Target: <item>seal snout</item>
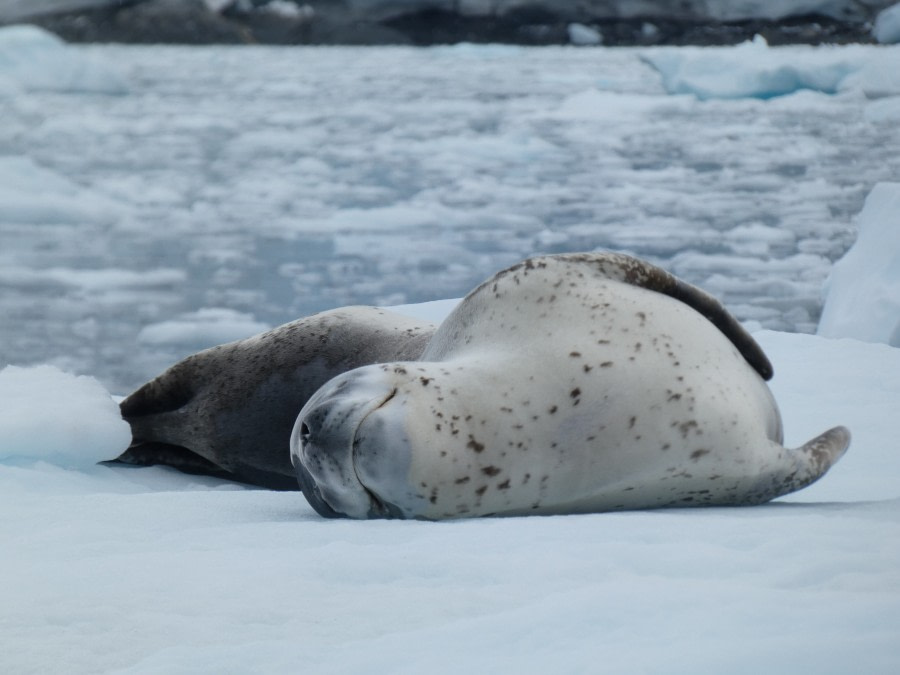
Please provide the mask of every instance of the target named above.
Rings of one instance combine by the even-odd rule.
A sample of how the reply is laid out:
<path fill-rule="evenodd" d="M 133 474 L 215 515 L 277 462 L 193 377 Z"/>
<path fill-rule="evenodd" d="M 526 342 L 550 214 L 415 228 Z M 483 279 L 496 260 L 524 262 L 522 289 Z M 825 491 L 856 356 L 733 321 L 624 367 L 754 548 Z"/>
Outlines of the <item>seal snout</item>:
<path fill-rule="evenodd" d="M 315 510 L 325 517 L 348 517 L 365 518 L 373 509 L 378 510 L 379 504 L 360 481 L 354 466 L 354 443 L 357 430 L 368 415 L 379 408 L 394 395 L 395 390 L 363 374 L 352 372 L 330 380 L 308 401 L 297 418 L 291 438 L 291 457 L 302 491 Z"/>

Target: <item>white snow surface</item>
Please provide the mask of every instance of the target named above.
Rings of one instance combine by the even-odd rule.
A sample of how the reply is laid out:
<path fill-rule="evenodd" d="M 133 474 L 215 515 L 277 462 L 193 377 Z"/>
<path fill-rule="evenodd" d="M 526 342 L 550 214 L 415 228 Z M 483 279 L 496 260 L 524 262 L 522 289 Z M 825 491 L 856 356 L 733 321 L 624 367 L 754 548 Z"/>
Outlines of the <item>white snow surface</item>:
<path fill-rule="evenodd" d="M 817 334 L 827 337 L 846 337 L 875 342 L 883 342 L 900 348 L 900 183 L 879 183 L 869 194 L 858 220 L 858 236 L 853 246 L 833 267 L 826 284 L 826 299 Z"/>
<path fill-rule="evenodd" d="M 102 386 L 93 377 L 69 375 L 48 364 L 29 368 L 8 366 L 0 370 L 0 463 L 11 465 L 36 461 L 49 462 L 64 468 L 84 468 L 120 453 L 130 443 L 131 433 L 128 424 L 121 419 L 118 406 Z"/>
<path fill-rule="evenodd" d="M 7 673 L 293 673 L 303 671 L 326 673 L 590 672 L 779 673 L 895 673 L 900 667 L 900 457 L 896 450 L 900 396 L 900 350 L 883 345 L 766 331 L 756 334 L 776 366 L 772 387 L 785 418 L 788 445 L 795 446 L 835 423 L 847 424 L 855 434 L 848 454 L 818 484 L 765 506 L 443 522 L 333 521 L 318 517 L 299 494 L 250 489 L 159 468 L 141 469 L 69 464 L 75 452 L 55 453 L 59 429 L 91 419 L 115 445 L 80 437 L 85 461 L 115 454 L 125 443 L 107 397 L 93 384 L 44 368 L 0 373 L 0 411 L 15 403 L 18 428 L 28 427 L 29 459 L 0 459 L 0 579 L 0 671 Z M 59 397 L 84 398 L 81 409 L 51 405 Z M 5 417 L 0 436 L 10 435 Z"/>
<path fill-rule="evenodd" d="M 885 44 L 893 44 L 900 43 L 900 2 L 881 11 L 878 15 L 874 24 L 872 34 L 878 42 Z"/>

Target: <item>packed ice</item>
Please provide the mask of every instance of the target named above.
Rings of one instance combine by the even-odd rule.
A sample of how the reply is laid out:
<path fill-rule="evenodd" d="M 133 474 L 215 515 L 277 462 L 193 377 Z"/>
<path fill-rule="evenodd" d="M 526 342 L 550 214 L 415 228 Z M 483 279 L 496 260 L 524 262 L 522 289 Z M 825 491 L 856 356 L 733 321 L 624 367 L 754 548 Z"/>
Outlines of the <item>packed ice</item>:
<path fill-rule="evenodd" d="M 27 91 L 4 99 L 0 137 L 0 312 L 0 363 L 51 363 L 74 373 L 94 375 L 109 388 L 123 394 L 200 346 L 198 336 L 221 338 L 222 316 L 250 331 L 344 304 L 405 304 L 463 295 L 494 271 L 532 254 L 614 248 L 649 258 L 719 296 L 740 319 L 771 329 L 814 332 L 822 306 L 824 278 L 855 239 L 855 218 L 872 186 L 900 174 L 900 125 L 896 125 L 900 70 L 889 67 L 900 47 L 769 48 L 760 43 L 708 50 L 556 48 L 462 45 L 429 49 L 287 48 L 72 47 L 28 29 L 47 79 L 82 59 L 101 66 L 126 87 L 123 94 L 80 89 Z M 710 72 L 722 62 L 745 74 L 787 63 L 807 82 L 840 68 L 847 72 L 834 94 L 803 88 L 772 98 L 727 98 L 723 88 L 704 101 L 694 93 L 668 94 L 657 68 L 700 68 Z M 0 43 L 23 40 L 18 28 L 0 30 Z M 186 319 L 199 329 L 192 337 L 171 328 Z"/>

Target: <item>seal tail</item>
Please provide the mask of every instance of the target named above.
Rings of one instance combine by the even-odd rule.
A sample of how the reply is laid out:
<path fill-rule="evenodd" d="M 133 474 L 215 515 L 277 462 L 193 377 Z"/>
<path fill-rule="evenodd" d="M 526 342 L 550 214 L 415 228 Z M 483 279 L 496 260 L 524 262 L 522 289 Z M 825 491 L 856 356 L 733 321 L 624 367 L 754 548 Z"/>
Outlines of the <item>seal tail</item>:
<path fill-rule="evenodd" d="M 844 455 L 851 441 L 850 431 L 842 426 L 837 426 L 812 439 L 799 448 L 786 451 L 789 461 L 788 471 L 775 478 L 773 487 L 775 492 L 770 499 L 805 488 L 819 479 Z"/>

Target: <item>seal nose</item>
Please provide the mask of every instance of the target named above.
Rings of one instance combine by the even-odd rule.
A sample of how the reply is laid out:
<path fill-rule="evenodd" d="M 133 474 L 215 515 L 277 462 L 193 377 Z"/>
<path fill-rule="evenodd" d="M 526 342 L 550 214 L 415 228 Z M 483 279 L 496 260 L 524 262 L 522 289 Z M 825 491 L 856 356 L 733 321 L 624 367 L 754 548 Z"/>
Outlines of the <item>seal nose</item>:
<path fill-rule="evenodd" d="M 311 436 L 311 432 L 308 424 L 303 420 L 300 425 L 299 437 L 300 439 L 301 447 L 306 445 L 310 442 Z"/>
<path fill-rule="evenodd" d="M 292 441 L 292 461 L 298 458 L 307 465 L 311 462 L 320 461 L 325 458 L 339 459 L 351 451 L 353 436 L 356 427 L 364 416 L 368 401 L 358 400 L 342 400 L 330 397 L 321 400 L 312 408 L 308 405 L 302 410 L 297 420 Z"/>

